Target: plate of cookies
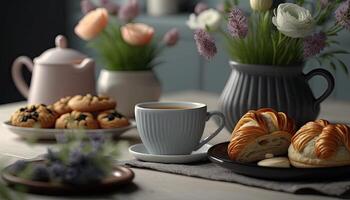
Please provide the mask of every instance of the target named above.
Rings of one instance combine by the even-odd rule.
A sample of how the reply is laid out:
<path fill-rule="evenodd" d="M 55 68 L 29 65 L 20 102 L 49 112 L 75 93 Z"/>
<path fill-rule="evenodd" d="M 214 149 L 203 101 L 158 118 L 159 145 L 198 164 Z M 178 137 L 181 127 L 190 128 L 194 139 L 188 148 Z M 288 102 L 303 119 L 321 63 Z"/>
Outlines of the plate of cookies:
<path fill-rule="evenodd" d="M 330 123 L 329 121 L 321 119 L 309 122 L 304 125 L 300 129 L 296 130 L 294 120 L 289 117 L 283 112 L 278 112 L 269 108 L 264 108 L 256 111 L 252 110 L 245 114 L 238 122 L 233 130 L 231 138 L 229 142 L 222 143 L 215 145 L 208 150 L 208 156 L 211 161 L 225 168 L 231 169 L 235 173 L 258 178 L 283 181 L 324 181 L 334 179 L 350 179 L 350 127 L 345 124 Z"/>
<path fill-rule="evenodd" d="M 12 132 L 23 138 L 28 139 L 33 138 L 41 140 L 49 140 L 56 139 L 56 135 L 65 132 L 72 132 L 83 131 L 88 134 L 98 134 L 103 133 L 115 137 L 120 135 L 131 128 L 135 128 L 137 124 L 116 111 L 116 101 L 106 96 L 96 96 L 88 94 L 86 96 L 78 95 L 71 97 L 64 97 L 51 105 L 37 104 L 29 105 L 20 108 L 12 114 L 10 120 L 3 123 L 3 126 Z"/>

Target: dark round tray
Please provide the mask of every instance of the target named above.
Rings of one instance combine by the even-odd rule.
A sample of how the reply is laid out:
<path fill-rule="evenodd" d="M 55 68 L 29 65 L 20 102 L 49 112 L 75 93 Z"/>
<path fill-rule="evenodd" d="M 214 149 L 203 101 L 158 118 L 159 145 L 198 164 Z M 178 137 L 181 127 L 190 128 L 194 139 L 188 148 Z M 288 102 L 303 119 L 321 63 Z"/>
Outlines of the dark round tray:
<path fill-rule="evenodd" d="M 350 166 L 335 167 L 319 168 L 297 168 L 293 167 L 289 168 L 281 168 L 265 167 L 259 166 L 255 163 L 240 163 L 229 159 L 227 152 L 227 147 L 230 142 L 225 142 L 212 146 L 208 151 L 208 157 L 212 162 L 217 164 L 222 167 L 229 169 L 236 173 L 248 176 L 257 178 L 274 180 L 283 181 L 311 181 L 326 181 L 344 179 L 350 179 Z"/>
<path fill-rule="evenodd" d="M 101 183 L 79 186 L 74 186 L 65 184 L 46 182 L 35 181 L 27 179 L 22 178 L 14 175 L 10 173 L 11 165 L 2 170 L 2 178 L 7 184 L 15 189 L 19 189 L 30 193 L 50 195 L 87 195 L 99 193 L 103 193 L 116 191 L 123 185 L 130 184 L 134 177 L 134 174 L 132 170 L 128 168 L 120 166 L 114 167 L 114 168 L 110 175 L 100 182 Z M 30 161 L 33 162 L 44 162 L 42 161 Z"/>

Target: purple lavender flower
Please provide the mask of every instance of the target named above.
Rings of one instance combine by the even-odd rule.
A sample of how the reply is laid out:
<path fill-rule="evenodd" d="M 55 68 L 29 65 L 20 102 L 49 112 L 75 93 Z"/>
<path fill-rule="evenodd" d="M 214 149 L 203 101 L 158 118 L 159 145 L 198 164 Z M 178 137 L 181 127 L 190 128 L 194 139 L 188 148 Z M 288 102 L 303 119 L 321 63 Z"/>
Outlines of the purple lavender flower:
<path fill-rule="evenodd" d="M 165 34 L 163 38 L 163 43 L 164 43 L 168 46 L 174 46 L 177 42 L 179 38 L 179 33 L 178 29 L 174 28 L 172 29 Z"/>
<path fill-rule="evenodd" d="M 137 0 L 129 0 L 129 2 L 124 5 L 120 7 L 118 15 L 119 19 L 124 22 L 128 22 L 133 20 L 139 13 L 139 4 Z"/>
<path fill-rule="evenodd" d="M 197 14 L 197 15 L 206 10 L 209 8 L 207 4 L 202 2 L 198 2 L 200 3 L 197 3 L 194 9 L 195 14 Z"/>
<path fill-rule="evenodd" d="M 228 30 L 232 37 L 239 38 L 245 38 L 248 33 L 248 20 L 243 11 L 238 8 L 234 7 L 229 14 L 228 20 L 228 24 L 227 26 Z"/>
<path fill-rule="evenodd" d="M 89 135 L 91 144 L 94 150 L 97 151 L 101 150 L 103 146 L 105 143 L 105 135 L 96 133 L 95 134 Z"/>
<path fill-rule="evenodd" d="M 340 4 L 340 6 L 336 9 L 335 13 L 335 17 L 338 24 L 339 24 L 348 30 L 350 30 L 350 0 L 348 0 Z"/>
<path fill-rule="evenodd" d="M 91 11 L 96 9 L 97 8 L 96 5 L 95 5 L 89 0 L 81 0 L 80 7 L 81 5 L 81 10 L 83 14 L 86 14 Z"/>
<path fill-rule="evenodd" d="M 28 163 L 28 161 L 22 160 L 18 160 L 12 165 L 11 165 L 10 169 L 11 173 L 16 174 L 21 172 L 27 167 Z"/>
<path fill-rule="evenodd" d="M 306 37 L 304 40 L 304 58 L 307 58 L 312 57 L 318 54 L 325 48 L 326 44 L 327 37 L 325 33 L 323 32 L 318 32 L 320 33 L 315 33 L 314 35 Z"/>
<path fill-rule="evenodd" d="M 205 31 L 202 29 L 196 29 L 194 33 L 194 38 L 196 42 L 197 48 L 200 55 L 204 56 L 208 60 L 215 56 L 215 55 L 217 52 L 217 50 L 214 39 Z"/>
<path fill-rule="evenodd" d="M 64 164 L 60 163 L 53 163 L 49 168 L 50 173 L 53 178 L 58 179 L 62 179 L 63 177 L 66 173 L 66 166 Z"/>
<path fill-rule="evenodd" d="M 108 13 L 112 15 L 117 15 L 119 10 L 119 5 L 115 3 L 110 0 L 100 0 L 101 6 L 107 9 Z"/>
<path fill-rule="evenodd" d="M 50 180 L 50 174 L 48 169 L 46 165 L 44 164 L 35 164 L 33 167 L 31 174 L 31 179 L 35 181 L 41 181 L 45 182 Z"/>

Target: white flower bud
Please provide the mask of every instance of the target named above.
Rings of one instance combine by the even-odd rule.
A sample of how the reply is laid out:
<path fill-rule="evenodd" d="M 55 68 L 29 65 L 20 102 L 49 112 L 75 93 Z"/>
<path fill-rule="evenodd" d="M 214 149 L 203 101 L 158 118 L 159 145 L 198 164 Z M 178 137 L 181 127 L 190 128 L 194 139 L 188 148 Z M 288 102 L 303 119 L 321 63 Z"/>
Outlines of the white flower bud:
<path fill-rule="evenodd" d="M 250 4 L 252 9 L 254 10 L 263 12 L 269 10 L 271 7 L 273 3 L 273 0 L 250 0 Z"/>

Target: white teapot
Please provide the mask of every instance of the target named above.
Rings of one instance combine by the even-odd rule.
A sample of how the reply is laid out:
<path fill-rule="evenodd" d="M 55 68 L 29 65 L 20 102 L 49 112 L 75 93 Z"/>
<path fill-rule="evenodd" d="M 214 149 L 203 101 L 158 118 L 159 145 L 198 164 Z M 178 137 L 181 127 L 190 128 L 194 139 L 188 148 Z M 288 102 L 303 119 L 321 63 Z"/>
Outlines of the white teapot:
<path fill-rule="evenodd" d="M 30 58 L 23 56 L 17 58 L 14 62 L 12 68 L 12 77 L 17 88 L 21 92 L 23 96 L 27 98 L 29 104 L 40 103 L 47 104 L 51 104 L 53 103 L 62 97 L 67 96 L 90 93 L 91 94 L 95 94 L 95 62 L 91 58 L 87 58 L 87 56 L 75 50 L 67 48 L 67 41 L 65 37 L 59 34 L 55 39 L 56 47 L 48 50 L 43 53 L 38 57 L 34 59 L 34 65 Z M 32 75 L 30 89 L 25 82 L 21 73 L 21 69 L 23 65 L 27 66 L 28 70 L 32 71 Z"/>

